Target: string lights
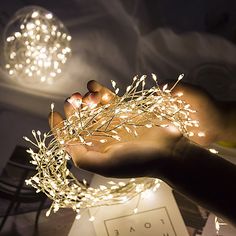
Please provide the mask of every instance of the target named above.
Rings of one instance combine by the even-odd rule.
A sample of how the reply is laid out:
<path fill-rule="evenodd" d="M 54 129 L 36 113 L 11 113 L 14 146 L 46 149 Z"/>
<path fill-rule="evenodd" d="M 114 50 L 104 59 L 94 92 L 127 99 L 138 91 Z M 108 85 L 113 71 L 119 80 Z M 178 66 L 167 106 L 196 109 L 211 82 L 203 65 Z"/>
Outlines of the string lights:
<path fill-rule="evenodd" d="M 88 187 L 86 180 L 78 181 L 67 168 L 67 161 L 70 157 L 65 150 L 65 146 L 77 144 L 84 145 L 89 149 L 94 147 L 99 141 L 99 145 L 105 145 L 112 142 L 125 142 L 126 140 L 119 136 L 119 132 L 126 132 L 128 136 L 134 139 L 138 136 L 137 128 L 141 126 L 148 129 L 154 127 L 165 128 L 174 125 L 182 133 L 186 136 L 190 136 L 195 135 L 188 129 L 194 126 L 199 127 L 198 121 L 192 119 L 190 114 L 195 112 L 185 101 L 181 99 L 182 94 L 173 95 L 171 92 L 177 83 L 182 79 L 183 75 L 180 75 L 175 85 L 169 89 L 167 84 L 162 88 L 158 86 L 156 75 L 152 74 L 155 85 L 149 89 L 145 89 L 145 84 L 146 76 L 138 77 L 134 77 L 132 84 L 128 86 L 123 96 L 117 96 L 111 103 L 101 106 L 87 106 L 77 109 L 81 102 L 80 101 L 77 107 L 75 101 L 71 101 L 74 105 L 75 110 L 73 114 L 59 125 L 53 128 L 51 132 L 42 134 L 40 131 L 32 131 L 34 138 L 34 142 L 25 136 L 24 139 L 34 145 L 38 150 L 29 149 L 28 151 L 32 157 L 31 163 L 35 165 L 38 173 L 26 182 L 36 188 L 38 192 L 43 192 L 54 201 L 47 215 L 49 215 L 51 210 L 55 212 L 60 208 L 72 208 L 79 214 L 81 208 L 86 208 L 123 203 L 128 201 L 140 193 L 146 191 L 154 191 L 160 186 L 160 179 L 144 178 L 131 179 L 127 182 L 120 182 L 116 183 L 112 181 L 108 182 L 107 185 L 101 185 L 96 188 Z M 116 85 L 116 82 L 112 81 L 112 85 L 116 95 L 119 91 Z M 50 110 L 54 109 L 53 103 Z"/>
<path fill-rule="evenodd" d="M 61 74 L 63 66 L 67 61 L 71 53 L 70 43 L 71 37 L 62 22 L 51 13 L 43 8 L 36 6 L 24 8 L 16 12 L 16 13 L 5 28 L 4 37 L 4 47 L 5 67 L 11 77 L 17 78 L 22 82 L 43 82 L 52 83 Z"/>
<path fill-rule="evenodd" d="M 81 109 L 77 109 L 81 104 L 81 100 L 73 100 L 69 101 L 75 108 L 74 114 L 49 133 L 33 132 L 34 140 L 24 137 L 24 139 L 36 147 L 36 151 L 32 149 L 27 150 L 32 158 L 31 163 L 36 166 L 37 174 L 25 182 L 31 185 L 39 192 L 44 192 L 53 202 L 47 214 L 48 216 L 53 209 L 54 213 L 61 208 L 73 208 L 77 213 L 76 219 L 80 219 L 80 209 L 108 205 L 124 203 L 141 193 L 155 192 L 160 187 L 160 180 L 149 178 L 139 178 L 117 183 L 110 181 L 106 185 L 101 185 L 96 188 L 89 187 L 86 180 L 79 182 L 67 168 L 67 161 L 71 159 L 65 150 L 66 145 L 82 144 L 91 149 L 98 141 L 102 146 L 112 142 L 126 142 L 119 135 L 120 130 L 127 132 L 128 136 L 134 139 L 138 136 L 138 126 L 149 128 L 155 127 L 166 128 L 172 124 L 184 135 L 189 137 L 195 135 L 191 130 L 192 126 L 199 127 L 198 121 L 191 119 L 191 113 L 196 112 L 180 98 L 183 94 L 174 95 L 170 93 L 177 83 L 182 79 L 183 75 L 180 75 L 175 85 L 170 89 L 166 84 L 162 89 L 158 85 L 156 76 L 151 74 L 156 85 L 149 89 L 145 89 L 145 82 L 146 76 L 134 77 L 133 82 L 121 97 L 117 97 L 109 104 L 98 107 L 92 104 Z M 18 11 L 10 21 L 5 29 L 4 36 L 4 47 L 5 67 L 9 75 L 23 82 L 43 82 L 52 83 L 62 72 L 63 68 L 71 54 L 70 42 L 72 38 L 61 21 L 50 12 L 40 7 L 25 7 Z M 220 226 L 226 223 L 220 223 L 216 216 L 215 221 L 217 233 L 219 232 Z M 112 81 L 115 94 L 119 93 L 116 82 Z M 197 132 L 198 137 L 205 137 L 205 132 Z M 134 209 L 134 213 L 138 212 L 139 201 Z M 208 150 L 213 153 L 218 153 L 214 148 Z M 91 216 L 90 221 L 94 221 L 95 217 Z M 52 112 L 55 104 L 51 104 Z"/>

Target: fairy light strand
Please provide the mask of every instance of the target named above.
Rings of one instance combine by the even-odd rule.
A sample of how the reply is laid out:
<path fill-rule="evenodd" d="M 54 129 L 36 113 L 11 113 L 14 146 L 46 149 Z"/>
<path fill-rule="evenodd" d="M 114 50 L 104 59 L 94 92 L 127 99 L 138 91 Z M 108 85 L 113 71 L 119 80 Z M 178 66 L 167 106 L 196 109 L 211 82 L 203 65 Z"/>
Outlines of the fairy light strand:
<path fill-rule="evenodd" d="M 168 88 L 168 84 L 161 88 L 158 84 L 156 75 L 152 74 L 152 78 L 155 84 L 152 88 L 146 90 L 145 86 L 146 76 L 134 77 L 131 85 L 127 87 L 126 91 L 123 96 L 117 97 L 109 104 L 95 107 L 84 106 L 83 108 L 76 109 L 72 115 L 58 126 L 53 128 L 49 133 L 41 134 L 38 132 L 32 131 L 34 138 L 34 142 L 24 136 L 25 140 L 36 146 L 38 150 L 28 149 L 32 159 L 31 163 L 36 166 L 37 174 L 25 182 L 36 188 L 38 192 L 43 192 L 54 202 L 46 215 L 49 215 L 51 210 L 55 212 L 61 208 L 71 208 L 75 210 L 80 218 L 79 213 L 81 208 L 87 208 L 124 203 L 141 193 L 147 191 L 156 191 L 160 184 L 160 180 L 149 178 L 141 178 L 131 179 L 127 182 L 117 182 L 109 181 L 106 186 L 102 184 L 96 188 L 88 187 L 86 180 L 81 182 L 77 180 L 67 168 L 67 161 L 71 158 L 65 150 L 65 146 L 77 144 L 84 145 L 88 148 L 92 148 L 99 142 L 101 146 L 107 143 L 125 141 L 119 135 L 119 131 L 125 132 L 134 139 L 138 136 L 138 126 L 149 128 L 156 127 L 164 128 L 173 125 L 185 136 L 192 136 L 191 127 L 199 127 L 199 122 L 191 118 L 191 113 L 196 112 L 185 101 L 181 99 L 181 94 L 174 95 L 170 92 L 173 88 Z M 116 95 L 119 91 L 115 81 L 111 82 Z M 181 75 L 177 82 L 184 77 Z M 53 110 L 54 105 L 50 106 Z"/>

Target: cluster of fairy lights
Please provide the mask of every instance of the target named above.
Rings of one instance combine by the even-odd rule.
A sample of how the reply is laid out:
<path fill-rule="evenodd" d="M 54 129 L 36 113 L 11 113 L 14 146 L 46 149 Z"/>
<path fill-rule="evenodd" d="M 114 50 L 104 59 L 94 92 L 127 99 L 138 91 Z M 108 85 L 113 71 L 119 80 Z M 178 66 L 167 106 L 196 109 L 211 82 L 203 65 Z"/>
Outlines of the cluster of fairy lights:
<path fill-rule="evenodd" d="M 120 182 L 116 183 L 112 181 L 108 182 L 107 185 L 101 185 L 96 188 L 89 187 L 86 180 L 78 181 L 67 168 L 67 161 L 70 157 L 65 150 L 65 145 L 77 143 L 84 145 L 91 148 L 98 139 L 101 145 L 112 141 L 116 142 L 125 141 L 119 135 L 119 131 L 124 131 L 135 139 L 138 135 L 137 129 L 141 126 L 148 128 L 157 127 L 164 128 L 173 125 L 179 129 L 185 136 L 192 136 L 195 134 L 190 131 L 192 126 L 199 127 L 199 122 L 190 118 L 192 113 L 196 112 L 185 101 L 181 99 L 182 93 L 174 95 L 170 92 L 182 78 L 181 74 L 175 84 L 171 89 L 166 85 L 162 88 L 158 85 L 156 76 L 151 74 L 156 85 L 149 89 L 145 89 L 145 84 L 146 76 L 138 77 L 134 77 L 132 84 L 128 86 L 125 93 L 121 97 L 117 96 L 111 103 L 101 106 L 85 106 L 79 109 L 75 108 L 74 113 L 60 125 L 53 128 L 52 132 L 41 134 L 40 131 L 32 131 L 34 138 L 34 142 L 25 136 L 25 140 L 37 147 L 37 151 L 30 149 L 28 150 L 33 160 L 30 162 L 36 166 L 37 174 L 26 182 L 36 188 L 38 192 L 44 192 L 53 202 L 47 214 L 49 216 L 51 209 L 55 212 L 60 208 L 72 208 L 80 215 L 80 209 L 114 204 L 125 203 L 140 193 L 151 190 L 156 191 L 160 184 L 159 179 L 145 178 L 141 178 L 131 179 L 127 182 Z M 113 80 L 112 83 L 116 95 L 120 91 Z M 52 104 L 50 109 L 54 110 L 54 104 Z M 80 99 L 77 103 L 81 103 Z"/>
<path fill-rule="evenodd" d="M 17 14 L 20 16 L 16 20 L 19 24 L 18 29 L 13 32 L 8 33 L 9 28 L 16 22 L 10 22 L 8 27 L 6 29 L 5 44 L 4 49 L 6 65 L 5 66 L 9 75 L 25 79 L 26 77 L 30 80 L 52 83 L 54 79 L 61 74 L 63 66 L 66 62 L 71 53 L 70 43 L 71 37 L 61 22 L 53 16 L 53 14 L 43 9 L 42 8 L 29 10 L 28 14 Z"/>

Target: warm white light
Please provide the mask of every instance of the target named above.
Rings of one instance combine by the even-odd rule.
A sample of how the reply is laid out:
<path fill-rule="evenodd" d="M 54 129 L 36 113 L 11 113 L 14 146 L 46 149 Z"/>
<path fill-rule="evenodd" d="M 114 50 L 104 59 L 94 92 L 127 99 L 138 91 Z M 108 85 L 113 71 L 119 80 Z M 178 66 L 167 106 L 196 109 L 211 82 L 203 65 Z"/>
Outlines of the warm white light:
<path fill-rule="evenodd" d="M 220 222 L 220 220 L 216 215 L 215 217 L 215 227 L 217 235 L 219 235 L 219 233 L 221 226 L 225 226 L 228 224 L 224 222 Z"/>
<path fill-rule="evenodd" d="M 205 133 L 203 132 L 198 132 L 198 136 L 201 137 L 205 137 Z"/>
<path fill-rule="evenodd" d="M 218 151 L 212 148 L 210 148 L 209 151 L 214 154 L 217 154 L 218 152 Z"/>
<path fill-rule="evenodd" d="M 80 208 L 94 207 L 113 204 L 124 203 L 143 192 L 145 197 L 149 190 L 154 192 L 160 187 L 160 180 L 149 178 L 143 178 L 131 179 L 127 182 L 117 182 L 109 181 L 106 186 L 102 185 L 97 188 L 88 187 L 86 181 L 79 182 L 67 168 L 67 161 L 69 157 L 65 149 L 65 145 L 69 146 L 71 141 L 85 146 L 94 147 L 93 138 L 99 136 L 101 145 L 112 140 L 117 142 L 124 141 L 117 131 L 121 129 L 134 139 L 138 134 L 135 127 L 142 126 L 148 129 L 153 127 L 168 128 L 174 132 L 180 132 L 186 136 L 194 135 L 190 128 L 197 125 L 198 121 L 191 119 L 191 113 L 195 111 L 183 100 L 177 95 L 171 93 L 172 88 L 168 89 L 168 84 L 161 89 L 158 85 L 156 76 L 153 73 L 152 77 L 155 83 L 153 87 L 149 89 L 145 88 L 146 75 L 140 78 L 135 77 L 132 84 L 128 86 L 123 96 L 114 98 L 111 103 L 93 108 L 88 106 L 78 109 L 81 104 L 82 99 L 72 99 L 68 102 L 74 103 L 75 112 L 59 126 L 53 128 L 52 132 L 43 135 L 38 132 L 32 131 L 34 138 L 34 142 L 25 137 L 24 139 L 40 149 L 36 152 L 31 149 L 28 150 L 32 157 L 31 163 L 36 165 L 38 173 L 26 182 L 38 190 L 43 192 L 54 201 L 51 208 L 54 212 L 61 208 L 70 207 L 78 213 Z M 113 91 L 117 91 L 116 82 L 112 81 Z M 51 104 L 51 110 L 53 111 L 55 105 Z M 137 206 L 133 211 L 137 213 L 138 209 Z M 53 133 L 59 134 L 54 138 Z M 102 117 L 99 121 L 96 117 Z M 89 220 L 94 221 L 93 216 Z"/>
<path fill-rule="evenodd" d="M 71 99 L 70 97 L 67 101 L 75 108 L 79 108 L 80 107 L 82 103 L 82 99 L 78 98 L 71 97 Z"/>
<path fill-rule="evenodd" d="M 176 133 L 176 134 L 180 133 L 179 129 L 174 125 L 169 125 L 165 128 L 172 133 Z"/>
<path fill-rule="evenodd" d="M 136 208 L 133 210 L 134 214 L 137 214 L 138 210 L 138 208 Z"/>
<path fill-rule="evenodd" d="M 104 94 L 102 97 L 102 100 L 105 101 L 105 102 L 109 100 L 109 98 L 108 94 Z"/>
<path fill-rule="evenodd" d="M 89 221 L 93 222 L 95 219 L 94 215 L 93 217 L 92 215 L 89 219 Z"/>
<path fill-rule="evenodd" d="M 4 37 L 4 55 L 6 64 L 5 67 L 9 75 L 20 80 L 22 82 L 45 82 L 52 83 L 60 74 L 71 53 L 70 44 L 71 37 L 62 22 L 55 17 L 52 13 L 40 7 L 26 7 L 16 12 L 16 13 L 5 28 Z"/>

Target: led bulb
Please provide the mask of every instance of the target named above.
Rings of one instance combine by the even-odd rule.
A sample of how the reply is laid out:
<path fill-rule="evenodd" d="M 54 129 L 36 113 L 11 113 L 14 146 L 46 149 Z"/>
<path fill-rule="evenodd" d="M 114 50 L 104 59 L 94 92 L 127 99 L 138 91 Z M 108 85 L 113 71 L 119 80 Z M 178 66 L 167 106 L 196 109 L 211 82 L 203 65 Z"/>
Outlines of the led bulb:
<path fill-rule="evenodd" d="M 5 68 L 10 76 L 18 79 L 22 82 L 32 82 L 53 83 L 58 77 L 71 54 L 71 50 L 70 45 L 71 37 L 62 22 L 50 12 L 43 8 L 36 6 L 32 6 L 18 10 L 6 26 L 4 33 L 4 46 Z"/>

